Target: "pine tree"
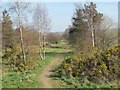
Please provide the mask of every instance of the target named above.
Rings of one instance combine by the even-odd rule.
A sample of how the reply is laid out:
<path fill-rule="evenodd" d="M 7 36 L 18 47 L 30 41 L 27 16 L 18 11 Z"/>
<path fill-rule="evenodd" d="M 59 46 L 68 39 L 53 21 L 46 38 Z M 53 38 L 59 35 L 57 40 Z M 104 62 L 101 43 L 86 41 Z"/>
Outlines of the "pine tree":
<path fill-rule="evenodd" d="M 83 49 L 85 41 L 86 34 L 87 30 L 87 26 L 86 21 L 85 23 L 82 13 L 81 9 L 82 10 L 81 8 L 77 8 L 76 11 L 75 16 L 71 19 L 73 20 L 72 25 L 69 29 L 69 38 L 70 42 L 73 46 L 77 48 L 77 50 L 80 49 L 80 50 Z"/>
<path fill-rule="evenodd" d="M 7 10 L 5 10 L 3 11 L 3 15 L 2 28 L 2 46 L 3 50 L 4 50 L 13 46 L 14 38 L 14 33 L 12 25 L 13 24 L 11 19 L 10 18 L 9 14 L 8 14 Z"/>

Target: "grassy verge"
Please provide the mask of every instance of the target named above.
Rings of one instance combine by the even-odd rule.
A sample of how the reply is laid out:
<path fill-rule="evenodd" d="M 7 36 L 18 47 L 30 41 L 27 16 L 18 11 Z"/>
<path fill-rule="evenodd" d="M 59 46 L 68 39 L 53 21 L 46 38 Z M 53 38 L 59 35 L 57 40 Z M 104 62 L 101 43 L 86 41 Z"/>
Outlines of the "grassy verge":
<path fill-rule="evenodd" d="M 38 88 L 42 86 L 42 84 L 39 79 L 39 75 L 43 72 L 42 71 L 45 67 L 46 66 L 50 63 L 50 61 L 54 58 L 55 54 L 51 53 L 50 53 L 48 54 L 47 55 L 45 60 L 42 60 L 38 62 L 39 63 L 39 67 L 38 68 L 33 70 L 29 70 L 27 73 L 27 75 L 23 73 L 11 72 L 7 72 L 6 75 L 5 74 L 2 78 L 2 87 L 5 88 L 30 88 L 34 87 Z"/>
<path fill-rule="evenodd" d="M 50 52 L 55 53 L 59 53 L 57 54 L 62 53 L 67 53 L 72 51 L 70 49 L 58 48 L 47 48 L 45 49 L 46 53 L 52 53 Z"/>

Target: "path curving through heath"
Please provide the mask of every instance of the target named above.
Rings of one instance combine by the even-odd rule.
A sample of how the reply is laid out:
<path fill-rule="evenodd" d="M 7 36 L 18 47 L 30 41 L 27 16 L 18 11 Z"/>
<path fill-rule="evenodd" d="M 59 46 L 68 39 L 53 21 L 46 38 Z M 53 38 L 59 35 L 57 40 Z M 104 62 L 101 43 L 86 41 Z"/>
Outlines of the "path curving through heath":
<path fill-rule="evenodd" d="M 51 60 L 50 64 L 44 68 L 44 69 L 41 75 L 40 76 L 40 81 L 42 82 L 43 86 L 42 88 L 53 88 L 50 81 L 51 81 L 51 78 L 49 77 L 52 72 L 51 72 L 53 68 L 58 66 L 62 63 L 64 59 L 63 60 L 63 55 L 60 55 L 60 54 L 56 56 L 52 59 L 54 60 Z"/>

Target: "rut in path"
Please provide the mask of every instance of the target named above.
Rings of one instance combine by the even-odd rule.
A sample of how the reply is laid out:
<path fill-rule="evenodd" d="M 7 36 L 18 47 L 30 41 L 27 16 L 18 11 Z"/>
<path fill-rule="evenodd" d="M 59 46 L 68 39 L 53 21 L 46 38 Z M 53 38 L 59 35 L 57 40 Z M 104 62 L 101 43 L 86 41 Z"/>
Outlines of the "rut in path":
<path fill-rule="evenodd" d="M 40 74 L 40 79 L 43 85 L 42 89 L 43 88 L 52 88 L 50 81 L 50 77 L 49 77 L 51 73 L 50 71 L 51 71 L 53 67 L 55 67 L 59 66 L 62 62 L 64 60 L 62 55 L 57 56 L 59 55 L 57 55 L 54 59 L 53 57 L 53 61 L 52 59 L 49 65 L 45 67 L 41 75 Z"/>

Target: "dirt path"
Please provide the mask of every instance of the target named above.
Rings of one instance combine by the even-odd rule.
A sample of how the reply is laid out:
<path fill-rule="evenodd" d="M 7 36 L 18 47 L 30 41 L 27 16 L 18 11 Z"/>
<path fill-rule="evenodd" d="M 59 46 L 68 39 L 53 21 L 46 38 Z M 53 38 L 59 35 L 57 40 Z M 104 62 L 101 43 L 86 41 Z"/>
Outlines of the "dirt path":
<path fill-rule="evenodd" d="M 61 62 L 62 64 L 63 59 L 64 60 L 62 55 L 57 56 L 59 55 L 57 55 L 54 59 L 55 60 L 51 60 L 50 64 L 45 68 L 40 76 L 40 79 L 43 84 L 43 88 L 52 88 L 49 75 L 52 73 L 50 71 L 53 69 L 51 68 L 57 67 Z"/>

